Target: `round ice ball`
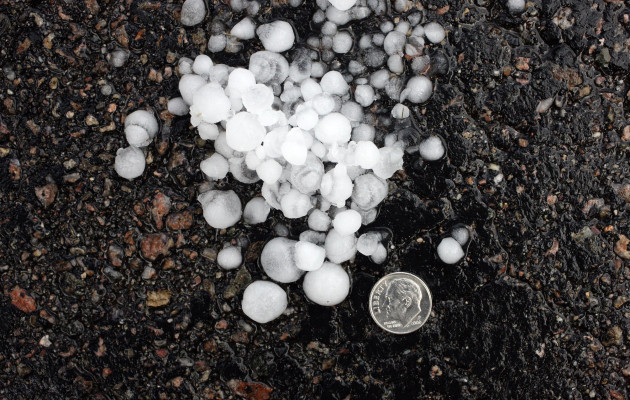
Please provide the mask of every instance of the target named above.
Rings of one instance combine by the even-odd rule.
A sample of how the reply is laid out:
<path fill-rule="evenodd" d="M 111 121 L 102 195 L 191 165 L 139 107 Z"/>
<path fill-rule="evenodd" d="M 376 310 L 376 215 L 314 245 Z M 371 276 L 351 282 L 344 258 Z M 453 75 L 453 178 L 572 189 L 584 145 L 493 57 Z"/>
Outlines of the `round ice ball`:
<path fill-rule="evenodd" d="M 210 190 L 198 196 L 198 200 L 201 204 L 203 209 L 203 214 L 208 224 L 214 228 L 221 229 L 227 228 L 237 223 L 240 219 L 242 214 L 241 203 L 239 198 L 233 190 L 224 191 L 218 190 Z"/>
<path fill-rule="evenodd" d="M 217 255 L 217 264 L 222 268 L 226 270 L 230 270 L 238 268 L 241 264 L 243 259 L 241 253 L 240 247 L 236 246 L 228 246 L 219 251 Z"/>
<path fill-rule="evenodd" d="M 277 318 L 286 310 L 288 303 L 286 292 L 280 286 L 272 282 L 259 280 L 250 284 L 244 291 L 241 305 L 244 314 L 253 320 L 259 323 L 267 323 Z"/>
<path fill-rule="evenodd" d="M 278 20 L 270 23 L 261 25 L 256 29 L 256 33 L 264 46 L 265 50 L 280 53 L 290 49 L 293 46 L 295 38 L 294 32 L 292 26 L 287 22 Z"/>
<path fill-rule="evenodd" d="M 453 237 L 448 237 L 443 239 L 440 243 L 437 248 L 437 252 L 439 257 L 441 261 L 447 264 L 455 264 L 463 258 L 464 252 L 460 244 Z"/>
<path fill-rule="evenodd" d="M 114 165 L 115 170 L 119 176 L 129 180 L 136 178 L 142 175 L 146 165 L 146 162 L 144 154 L 141 149 L 132 146 L 118 149 Z"/>
<path fill-rule="evenodd" d="M 136 147 L 144 147 L 149 145 L 155 136 L 159 129 L 158 123 L 153 113 L 145 110 L 136 110 L 127 116 L 124 123 L 126 138 L 129 144 Z"/>
<path fill-rule="evenodd" d="M 446 34 L 444 28 L 439 24 L 435 22 L 430 22 L 424 26 L 424 33 L 427 39 L 433 43 L 440 43 L 444 39 Z"/>
<path fill-rule="evenodd" d="M 272 279 L 278 282 L 284 283 L 288 283 L 296 281 L 302 276 L 303 272 L 295 265 L 294 254 L 296 241 L 281 237 L 275 237 L 266 244 L 261 253 L 260 260 L 261 265 L 266 274 Z"/>
<path fill-rule="evenodd" d="M 433 85 L 430 79 L 422 75 L 413 77 L 408 81 L 405 89 L 401 92 L 400 99 L 402 103 L 406 99 L 413 103 L 422 103 L 426 101 L 430 98 L 433 89 Z"/>
<path fill-rule="evenodd" d="M 341 303 L 347 297 L 350 287 L 350 280 L 349 276 L 346 272 L 340 265 L 329 262 L 325 262 L 318 270 L 308 272 L 305 276 L 303 283 L 304 292 L 308 299 L 320 305 L 331 306 Z"/>
<path fill-rule="evenodd" d="M 335 230 L 341 235 L 349 235 L 354 233 L 360 229 L 361 225 L 361 216 L 358 211 L 352 210 L 346 210 L 338 213 L 335 217 L 332 224 Z"/>
<path fill-rule="evenodd" d="M 305 271 L 311 271 L 319 269 L 324 263 L 326 253 L 324 248 L 308 241 L 298 241 L 295 246 L 295 261 L 298 268 Z"/>
<path fill-rule="evenodd" d="M 430 136 L 430 137 L 421 142 L 419 146 L 419 153 L 421 157 L 425 160 L 430 161 L 434 161 L 438 160 L 444 156 L 445 152 L 444 144 L 441 139 L 437 136 Z"/>

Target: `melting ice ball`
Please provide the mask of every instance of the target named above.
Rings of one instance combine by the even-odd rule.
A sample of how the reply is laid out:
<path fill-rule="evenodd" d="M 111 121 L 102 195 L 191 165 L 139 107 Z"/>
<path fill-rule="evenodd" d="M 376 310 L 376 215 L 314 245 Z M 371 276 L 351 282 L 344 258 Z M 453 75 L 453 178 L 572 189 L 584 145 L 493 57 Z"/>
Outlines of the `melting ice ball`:
<path fill-rule="evenodd" d="M 122 148 L 117 151 L 114 167 L 119 176 L 129 180 L 136 178 L 142 175 L 146 164 L 144 153 L 136 147 L 131 146 L 126 148 Z"/>
<path fill-rule="evenodd" d="M 455 238 L 448 237 L 443 239 L 440 243 L 437 248 L 437 252 L 439 257 L 441 261 L 447 264 L 455 264 L 463 258 L 464 252 L 461 246 Z"/>
<path fill-rule="evenodd" d="M 286 310 L 288 303 L 286 292 L 278 285 L 272 282 L 259 280 L 250 284 L 245 290 L 243 294 L 242 305 L 243 312 L 251 319 L 259 323 L 267 323 L 277 318 Z"/>
<path fill-rule="evenodd" d="M 303 288 L 306 295 L 310 300 L 320 305 L 331 306 L 341 303 L 348 296 L 350 285 L 350 279 L 347 273 L 340 265 L 329 262 L 325 262 L 322 267 L 314 271 L 308 272 L 305 277 L 303 283 Z"/>

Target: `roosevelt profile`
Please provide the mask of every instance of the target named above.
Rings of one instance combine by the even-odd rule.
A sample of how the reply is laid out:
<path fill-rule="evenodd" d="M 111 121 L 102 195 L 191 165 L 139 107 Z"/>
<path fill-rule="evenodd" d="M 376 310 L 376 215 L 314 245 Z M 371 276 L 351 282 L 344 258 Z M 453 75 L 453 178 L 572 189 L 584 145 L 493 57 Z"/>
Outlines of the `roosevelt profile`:
<path fill-rule="evenodd" d="M 422 294 L 421 289 L 418 284 L 407 279 L 393 279 L 389 285 L 385 294 L 385 310 L 389 322 L 399 322 L 404 327 L 410 324 L 421 312 L 421 306 Z"/>

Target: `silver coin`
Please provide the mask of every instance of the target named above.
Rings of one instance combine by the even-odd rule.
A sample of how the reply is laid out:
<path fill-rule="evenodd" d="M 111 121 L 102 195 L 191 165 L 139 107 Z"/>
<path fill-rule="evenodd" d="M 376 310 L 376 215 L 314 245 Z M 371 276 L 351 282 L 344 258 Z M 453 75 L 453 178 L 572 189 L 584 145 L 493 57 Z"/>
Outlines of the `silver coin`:
<path fill-rule="evenodd" d="M 425 282 L 413 274 L 402 272 L 397 272 L 386 275 L 375 284 L 370 294 L 369 301 L 370 312 L 373 319 L 382 329 L 395 334 L 406 334 L 417 330 L 426 322 L 430 314 L 432 306 L 432 296 Z"/>

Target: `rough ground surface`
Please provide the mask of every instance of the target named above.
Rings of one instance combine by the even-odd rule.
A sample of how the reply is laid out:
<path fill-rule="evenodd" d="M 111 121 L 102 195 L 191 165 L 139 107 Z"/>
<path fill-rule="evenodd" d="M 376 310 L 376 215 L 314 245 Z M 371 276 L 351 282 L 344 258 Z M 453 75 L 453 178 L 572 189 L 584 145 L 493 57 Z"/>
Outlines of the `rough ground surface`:
<path fill-rule="evenodd" d="M 333 309 L 308 304 L 298 284 L 288 285 L 291 313 L 263 327 L 249 320 L 238 310 L 244 284 L 263 275 L 256 262 L 262 243 L 271 236 L 279 213 L 257 229 L 241 225 L 218 233 L 207 228 L 195 199 L 202 176 L 197 165 L 212 148 L 196 140 L 186 118 L 173 119 L 166 111 L 166 100 L 177 93 L 176 59 L 197 54 L 205 47 L 210 16 L 200 26 L 185 29 L 178 23 L 180 1 L 0 0 L 0 389 L 1 399 L 204 399 L 237 398 L 308 399 L 455 398 L 478 399 L 627 399 L 630 370 L 629 237 L 630 233 L 629 10 L 622 0 L 532 0 L 523 15 L 510 15 L 498 0 L 426 0 L 423 13 L 448 27 L 448 41 L 440 47 L 442 66 L 431 71 L 438 87 L 430 102 L 416 109 L 423 134 L 440 133 L 449 144 L 448 159 L 427 165 L 409 156 L 375 225 L 394 231 L 388 264 L 377 267 L 361 256 L 347 266 L 354 281 L 349 299 Z M 434 314 L 419 332 L 402 337 L 386 334 L 373 324 L 366 308 L 368 292 L 379 277 L 394 270 L 418 273 L 433 290 Z M 143 176 L 131 183 L 118 178 L 112 167 L 116 149 L 123 145 L 122 120 L 130 111 L 149 105 L 161 114 L 162 132 L 150 149 L 149 164 Z M 456 223 L 471 224 L 476 232 L 465 261 L 454 267 L 439 264 L 434 251 L 439 239 Z M 239 271 L 220 272 L 214 262 L 220 243 L 248 235 L 247 263 Z M 264 5 L 259 20 L 282 17 L 294 22 L 301 41 L 308 36 L 313 4 L 297 10 L 278 2 Z M 215 55 L 216 60 L 242 66 L 260 44 L 254 40 L 240 55 Z M 110 66 L 105 55 L 118 47 L 129 50 L 129 59 L 121 69 Z M 229 25 L 243 15 L 230 15 L 226 2 L 211 3 L 212 15 L 221 15 Z M 356 34 L 377 29 L 380 16 L 350 25 Z M 236 189 L 244 201 L 259 190 L 225 181 L 222 186 Z M 536 111 L 541 101 L 552 98 L 549 109 Z M 294 222 L 292 235 L 304 227 Z"/>

